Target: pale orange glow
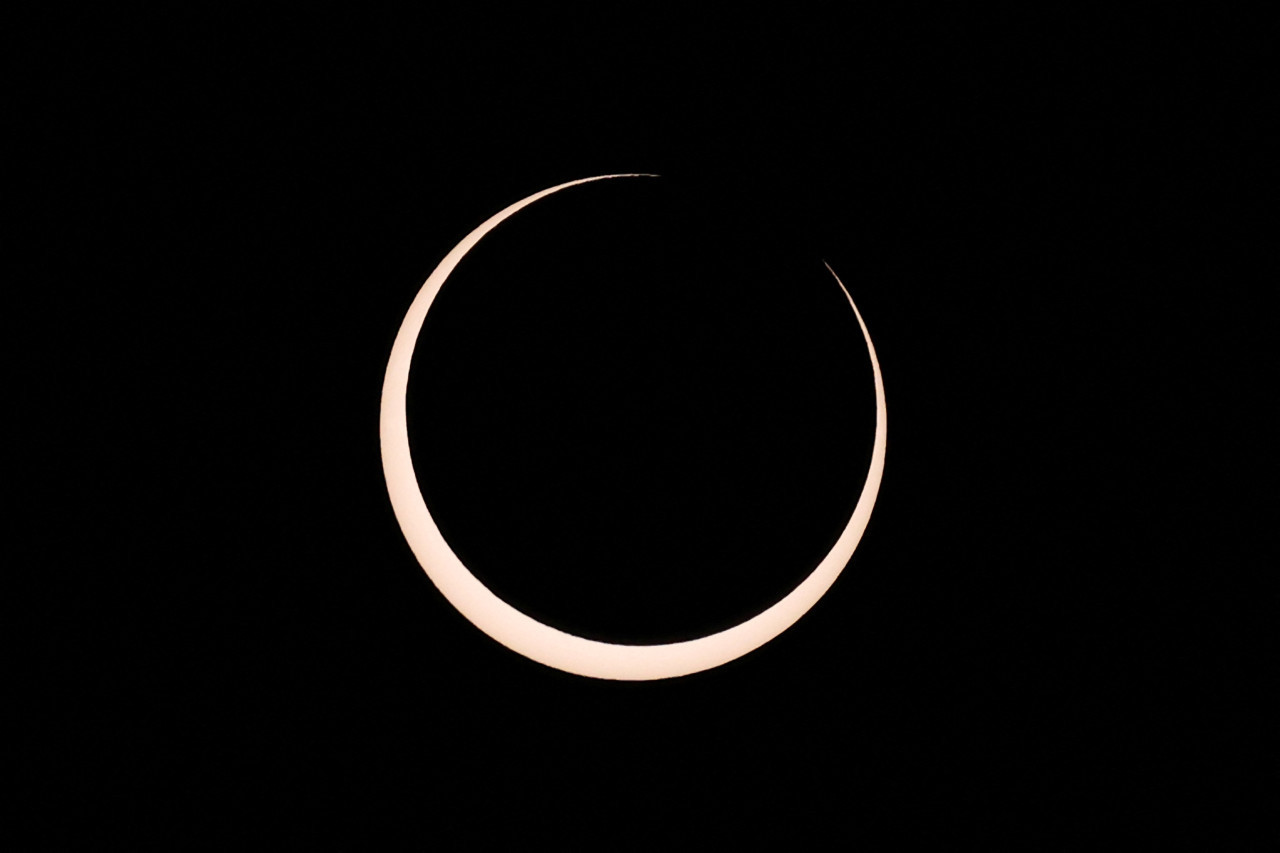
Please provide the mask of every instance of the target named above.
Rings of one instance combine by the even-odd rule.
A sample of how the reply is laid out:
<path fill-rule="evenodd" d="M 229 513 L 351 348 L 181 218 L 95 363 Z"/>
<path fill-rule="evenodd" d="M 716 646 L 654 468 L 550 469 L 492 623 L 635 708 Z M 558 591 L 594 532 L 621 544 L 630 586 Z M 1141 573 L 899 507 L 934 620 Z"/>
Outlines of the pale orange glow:
<path fill-rule="evenodd" d="M 429 307 L 458 262 L 491 230 L 524 207 L 562 189 L 597 180 L 640 175 L 605 175 L 568 182 L 537 193 L 502 210 L 467 235 L 435 268 L 411 304 L 392 347 L 382 392 L 380 431 L 383 466 L 392 506 L 408 544 L 431 580 L 450 603 L 475 626 L 511 650 L 551 667 L 584 676 L 621 680 L 653 680 L 690 674 L 725 664 L 765 644 L 795 623 L 827 592 L 850 559 L 869 521 L 882 478 L 887 434 L 885 398 L 880 367 L 867 327 L 840 278 L 827 266 L 852 307 L 866 341 L 873 369 L 876 400 L 876 427 L 869 474 L 852 515 L 838 541 L 808 577 L 790 593 L 763 612 L 727 630 L 688 641 L 659 645 L 622 645 L 590 640 L 555 629 L 526 615 L 495 595 L 467 569 L 446 543 L 423 499 L 412 464 L 406 420 L 406 397 L 412 354 Z"/>

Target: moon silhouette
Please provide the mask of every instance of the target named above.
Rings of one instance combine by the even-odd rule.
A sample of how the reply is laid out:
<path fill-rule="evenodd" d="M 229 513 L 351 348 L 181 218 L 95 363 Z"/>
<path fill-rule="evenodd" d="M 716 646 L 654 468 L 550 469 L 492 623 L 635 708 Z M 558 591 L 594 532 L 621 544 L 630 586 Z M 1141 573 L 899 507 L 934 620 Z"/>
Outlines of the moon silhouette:
<path fill-rule="evenodd" d="M 461 260 L 490 231 L 523 208 L 560 190 L 594 181 L 625 177 L 657 177 L 633 173 L 599 176 L 567 182 L 536 193 L 505 208 L 481 224 L 450 251 L 428 277 L 409 308 L 391 350 L 381 398 L 380 437 L 384 473 L 393 510 L 407 542 L 431 581 L 454 607 L 476 627 L 511 650 L 547 666 L 587 677 L 617 680 L 655 680 L 686 675 L 720 666 L 760 647 L 793 625 L 827 592 L 850 559 L 867 526 L 883 476 L 887 432 L 885 399 L 881 371 L 867 326 L 843 283 L 828 264 L 827 268 L 847 298 L 864 335 L 873 370 L 876 401 L 876 423 L 873 451 L 866 482 L 851 516 L 835 545 L 799 585 L 766 610 L 726 630 L 691 640 L 658 645 L 614 644 L 580 637 L 539 622 L 501 599 L 477 579 L 449 547 L 426 505 L 412 463 L 406 417 L 407 388 L 413 352 L 427 312 L 446 280 Z"/>

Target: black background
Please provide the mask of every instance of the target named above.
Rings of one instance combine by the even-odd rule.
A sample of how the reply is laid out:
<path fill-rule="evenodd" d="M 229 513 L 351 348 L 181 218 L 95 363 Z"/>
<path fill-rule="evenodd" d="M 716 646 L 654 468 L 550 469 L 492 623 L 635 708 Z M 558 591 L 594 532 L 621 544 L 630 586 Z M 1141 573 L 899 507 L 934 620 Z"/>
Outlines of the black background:
<path fill-rule="evenodd" d="M 16 89 L 14 181 L 22 222 L 11 232 L 23 463 L 30 463 L 19 559 L 24 777 L 36 839 L 139 837 L 200 843 L 269 829 L 332 840 L 337 819 L 364 837 L 470 838 L 495 831 L 608 848 L 642 833 L 663 846 L 765 836 L 989 843 L 1008 837 L 1041 849 L 1234 831 L 1249 808 L 1237 762 L 1257 749 L 1240 723 L 1257 690 L 1212 650 L 1237 639 L 1241 517 L 1224 508 L 1243 488 L 1212 428 L 1255 407 L 1221 380 L 1245 359 L 1250 292 L 1231 267 L 1244 95 L 1216 50 L 1229 41 L 1219 21 L 1148 20 L 1075 34 L 1066 22 L 936 16 L 704 24 L 639 12 L 613 20 L 527 15 L 459 26 L 438 20 L 68 19 L 26 28 L 9 62 Z M 603 683 L 550 670 L 503 649 L 471 626 L 434 590 L 401 537 L 381 476 L 377 413 L 389 346 L 420 283 L 458 239 L 505 205 L 559 182 L 618 171 L 662 174 L 568 190 L 519 214 L 476 248 L 433 309 L 415 359 L 408 411 L 418 473 L 447 538 L 480 577 L 525 611 L 589 637 L 655 643 L 707 633 L 759 611 L 805 576 L 838 534 L 865 476 L 874 418 L 866 350 L 821 261 L 841 274 L 869 325 L 884 372 L 890 424 L 885 480 L 866 536 L 837 584 L 797 625 L 761 649 L 713 671 L 659 683 Z"/>

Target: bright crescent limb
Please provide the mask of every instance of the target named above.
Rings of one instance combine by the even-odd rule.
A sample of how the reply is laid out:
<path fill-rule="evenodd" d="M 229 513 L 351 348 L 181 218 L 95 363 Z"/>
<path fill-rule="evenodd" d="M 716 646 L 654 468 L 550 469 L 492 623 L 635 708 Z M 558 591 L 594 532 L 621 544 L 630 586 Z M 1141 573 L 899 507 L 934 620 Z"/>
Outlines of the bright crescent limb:
<path fill-rule="evenodd" d="M 885 398 L 880 367 L 866 324 L 843 283 L 827 265 L 853 309 L 865 339 L 873 370 L 876 400 L 876 428 L 869 474 L 851 517 L 835 545 L 807 578 L 773 606 L 732 628 L 693 640 L 659 645 L 622 645 L 581 638 L 541 623 L 502 600 L 479 581 L 450 549 L 425 503 L 413 470 L 406 421 L 406 396 L 413 351 L 429 307 L 460 260 L 491 230 L 522 208 L 562 189 L 599 180 L 640 174 L 600 176 L 572 181 L 543 190 L 507 207 L 480 225 L 449 252 L 427 279 L 408 310 L 392 348 L 383 387 L 380 426 L 383 467 L 393 510 L 413 553 L 440 592 L 471 623 L 509 649 L 548 666 L 579 675 L 613 680 L 653 680 L 690 674 L 722 665 L 762 646 L 796 622 L 827 592 L 851 557 L 869 521 L 883 474 L 887 434 Z"/>

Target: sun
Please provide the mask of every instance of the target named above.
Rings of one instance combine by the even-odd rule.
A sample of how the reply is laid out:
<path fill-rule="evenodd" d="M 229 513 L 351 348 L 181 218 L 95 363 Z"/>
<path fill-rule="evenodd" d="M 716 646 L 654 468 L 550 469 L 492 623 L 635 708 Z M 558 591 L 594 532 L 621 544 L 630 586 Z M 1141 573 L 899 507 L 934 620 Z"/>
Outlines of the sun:
<path fill-rule="evenodd" d="M 392 347 L 383 386 L 380 428 L 383 467 L 392 507 L 406 540 L 425 572 L 448 601 L 476 627 L 509 649 L 548 666 L 582 676 L 618 680 L 654 680 L 686 675 L 720 666 L 762 646 L 798 621 L 829 589 L 850 560 L 870 518 L 883 474 L 887 434 L 886 408 L 881 368 L 867 327 L 848 291 L 833 270 L 827 267 L 851 306 L 864 336 L 873 370 L 876 402 L 876 425 L 870 470 L 853 513 L 832 549 L 797 587 L 766 610 L 726 630 L 688 641 L 658 645 L 622 645 L 587 639 L 553 628 L 523 613 L 486 588 L 450 549 L 425 503 L 411 460 L 406 415 L 407 382 L 414 349 L 429 308 L 450 274 L 466 254 L 496 226 L 530 204 L 569 187 L 605 179 L 658 176 L 634 173 L 598 176 L 567 182 L 541 191 L 511 205 L 486 220 L 450 251 L 426 280 L 406 314 Z"/>

